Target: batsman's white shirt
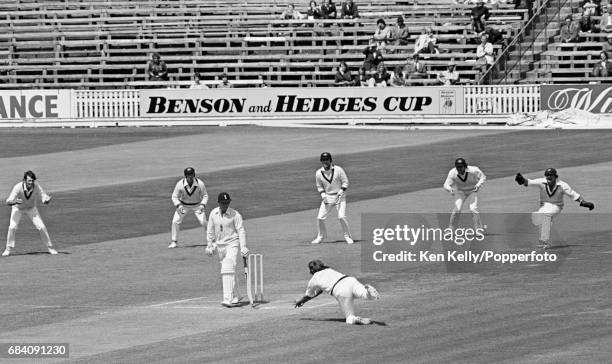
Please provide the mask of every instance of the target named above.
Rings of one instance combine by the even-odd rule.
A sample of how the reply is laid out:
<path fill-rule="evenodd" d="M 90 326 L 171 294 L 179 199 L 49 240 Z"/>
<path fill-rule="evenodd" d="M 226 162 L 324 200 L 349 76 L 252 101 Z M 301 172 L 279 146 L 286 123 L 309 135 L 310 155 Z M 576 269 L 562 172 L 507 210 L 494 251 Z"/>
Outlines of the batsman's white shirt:
<path fill-rule="evenodd" d="M 476 187 L 480 188 L 486 180 L 486 176 L 478 167 L 474 166 L 467 166 L 466 170 L 464 175 L 459 175 L 456 168 L 452 168 L 449 172 L 446 180 L 444 184 L 444 188 L 449 191 L 453 188 L 458 191 L 466 192 L 470 192 Z"/>
<path fill-rule="evenodd" d="M 194 180 L 192 185 L 190 186 L 185 178 L 178 181 L 172 195 L 172 199 L 174 206 L 183 205 L 189 206 L 198 205 L 206 205 L 208 201 L 208 194 L 204 182 L 196 177 Z"/>
<path fill-rule="evenodd" d="M 550 203 L 559 206 L 561 209 L 564 205 L 564 194 L 576 201 L 580 199 L 580 194 L 575 191 L 566 183 L 560 180 L 557 180 L 553 188 L 550 188 L 547 182 L 546 178 L 538 178 L 536 179 L 528 179 L 528 187 L 535 187 L 540 189 L 540 205 L 544 205 L 546 203 Z"/>
<path fill-rule="evenodd" d="M 305 295 L 311 297 L 315 296 L 318 291 L 324 291 L 331 294 L 331 290 L 338 281 L 345 275 L 331 268 L 327 268 L 313 274 L 313 275 L 308 284 L 306 290 Z"/>
<path fill-rule="evenodd" d="M 327 201 L 334 204 L 336 196 L 342 189 L 347 189 L 349 186 L 349 180 L 344 170 L 339 166 L 333 164 L 328 172 L 322 167 L 316 171 L 315 176 L 317 189 L 319 193 L 325 193 L 332 201 Z"/>
<path fill-rule="evenodd" d="M 20 210 L 25 210 L 33 208 L 37 206 L 37 201 L 39 200 L 44 203 L 50 200 L 50 198 L 39 184 L 35 182 L 33 189 L 28 191 L 26 188 L 25 182 L 18 182 L 13 188 L 9 196 L 6 201 L 7 204 L 13 204 L 16 199 L 22 199 L 22 204 L 13 205 Z"/>
<path fill-rule="evenodd" d="M 207 228 L 207 243 L 210 244 L 214 243 L 221 247 L 226 246 L 246 246 L 246 233 L 243 224 L 243 219 L 240 213 L 233 209 L 228 207 L 226 213 L 222 215 L 219 207 L 215 207 L 210 213 Z"/>

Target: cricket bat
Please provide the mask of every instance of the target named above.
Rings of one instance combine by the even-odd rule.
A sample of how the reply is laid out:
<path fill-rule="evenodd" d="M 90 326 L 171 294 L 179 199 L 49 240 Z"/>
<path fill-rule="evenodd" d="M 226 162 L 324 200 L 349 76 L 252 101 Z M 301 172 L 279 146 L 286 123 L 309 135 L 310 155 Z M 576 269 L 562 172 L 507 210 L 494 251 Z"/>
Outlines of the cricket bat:
<path fill-rule="evenodd" d="M 251 277 L 250 279 L 248 265 L 247 261 L 247 257 L 243 257 L 244 269 L 244 273 L 247 286 L 246 289 L 247 293 L 251 306 L 255 305 L 254 304 L 252 290 Z"/>

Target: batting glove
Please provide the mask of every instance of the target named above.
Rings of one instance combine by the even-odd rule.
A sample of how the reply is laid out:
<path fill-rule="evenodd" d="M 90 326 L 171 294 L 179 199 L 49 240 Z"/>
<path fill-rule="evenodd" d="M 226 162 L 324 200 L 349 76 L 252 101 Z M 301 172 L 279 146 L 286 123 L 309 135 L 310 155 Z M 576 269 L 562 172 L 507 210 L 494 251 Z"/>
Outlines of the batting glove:
<path fill-rule="evenodd" d="M 47 198 L 42 201 L 44 203 L 42 204 L 47 204 L 51 201 L 51 197 L 49 197 Z"/>
<path fill-rule="evenodd" d="M 473 192 L 478 192 L 480 187 L 481 186 L 475 186 L 472 191 Z"/>
<path fill-rule="evenodd" d="M 320 197 L 321 195 L 322 200 L 326 200 L 327 195 L 326 194 L 325 192 L 321 192 Z"/>
<path fill-rule="evenodd" d="M 186 211 L 183 205 L 179 205 L 177 208 L 177 209 L 180 215 L 181 214 L 185 214 L 186 212 Z"/>
<path fill-rule="evenodd" d="M 240 252 L 241 250 L 241 254 L 243 257 L 247 257 L 249 253 L 249 249 L 245 246 L 243 247 L 241 247 Z"/>
<path fill-rule="evenodd" d="M 205 253 L 210 256 L 212 256 L 215 250 L 215 245 L 209 244 L 211 245 L 207 245 L 205 249 Z"/>

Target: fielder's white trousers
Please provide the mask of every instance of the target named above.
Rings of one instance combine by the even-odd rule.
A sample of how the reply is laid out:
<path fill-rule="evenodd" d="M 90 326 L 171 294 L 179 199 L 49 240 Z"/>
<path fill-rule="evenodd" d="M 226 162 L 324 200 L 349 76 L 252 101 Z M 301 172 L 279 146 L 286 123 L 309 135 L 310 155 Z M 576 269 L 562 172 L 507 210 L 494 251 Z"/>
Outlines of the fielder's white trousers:
<path fill-rule="evenodd" d="M 15 235 L 22 217 L 24 215 L 29 217 L 35 227 L 40 233 L 41 238 L 43 242 L 48 248 L 53 246 L 47 229 L 36 207 L 22 210 L 15 206 L 12 206 L 9 226 L 7 236 L 7 242 L 6 244 L 7 248 L 15 248 Z"/>
<path fill-rule="evenodd" d="M 172 241 L 177 242 L 180 230 L 180 226 L 184 218 L 188 213 L 192 212 L 195 216 L 200 224 L 205 230 L 204 233 L 204 238 L 206 235 L 206 231 L 207 223 L 206 219 L 205 210 L 199 205 L 192 206 L 188 206 L 182 205 L 186 213 L 181 213 L 179 208 L 177 208 L 174 214 L 172 222 Z"/>
<path fill-rule="evenodd" d="M 337 215 L 341 226 L 343 231 L 344 237 L 350 237 L 348 222 L 346 215 L 346 199 L 344 195 L 336 202 L 336 196 L 329 196 L 321 202 L 317 218 L 318 226 L 318 238 L 325 239 L 327 235 L 325 221 L 333 208 L 335 207 L 337 211 Z"/>
<path fill-rule="evenodd" d="M 354 298 L 369 299 L 373 299 L 368 295 L 367 288 L 354 277 L 347 277 L 337 283 L 332 292 L 338 303 L 348 323 L 353 323 L 355 310 L 354 307 Z"/>
<path fill-rule="evenodd" d="M 452 229 L 456 227 L 456 222 L 460 215 L 464 204 L 470 196 L 473 196 L 472 202 L 469 204 L 469 208 L 472 214 L 473 222 L 475 228 L 483 228 L 479 212 L 478 205 L 478 196 L 476 192 L 468 191 L 457 191 L 455 194 L 455 201 L 451 213 L 449 225 Z"/>
<path fill-rule="evenodd" d="M 560 214 L 562 208 L 559 206 L 545 201 L 537 211 L 532 213 L 532 220 L 533 224 L 540 227 L 540 236 L 539 240 L 542 242 L 549 243 L 550 239 L 550 234 L 552 223 L 553 218 Z"/>
<path fill-rule="evenodd" d="M 239 249 L 238 244 L 232 244 L 226 245 L 217 246 L 217 251 L 221 267 L 221 272 L 223 291 L 223 300 L 230 302 L 234 297 L 238 297 L 238 294 L 236 282 L 236 268 Z"/>

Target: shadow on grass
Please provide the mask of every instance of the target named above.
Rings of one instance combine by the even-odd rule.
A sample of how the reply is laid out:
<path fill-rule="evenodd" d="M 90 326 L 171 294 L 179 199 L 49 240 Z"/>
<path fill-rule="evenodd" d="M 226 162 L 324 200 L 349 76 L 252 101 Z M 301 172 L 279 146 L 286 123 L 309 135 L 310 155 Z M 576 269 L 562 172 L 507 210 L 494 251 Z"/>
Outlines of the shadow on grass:
<path fill-rule="evenodd" d="M 299 319 L 305 321 L 326 322 L 332 322 L 345 323 L 345 319 L 339 318 L 301 318 Z M 384 326 L 388 326 L 385 322 L 372 320 L 371 321 L 373 325 Z"/>

